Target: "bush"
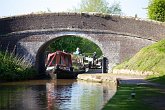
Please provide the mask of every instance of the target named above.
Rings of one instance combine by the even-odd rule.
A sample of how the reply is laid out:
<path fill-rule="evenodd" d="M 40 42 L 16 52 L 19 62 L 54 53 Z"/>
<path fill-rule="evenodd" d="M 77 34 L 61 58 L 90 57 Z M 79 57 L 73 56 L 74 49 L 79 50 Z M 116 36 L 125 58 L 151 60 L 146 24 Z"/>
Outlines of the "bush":
<path fill-rule="evenodd" d="M 151 0 L 148 7 L 148 16 L 150 19 L 164 22 L 165 20 L 165 0 Z"/>
<path fill-rule="evenodd" d="M 12 54 L 8 54 L 7 52 L 3 53 L 5 52 L 0 52 L 0 80 L 14 81 L 15 80 L 21 80 L 33 78 L 35 76 L 37 72 L 36 73 L 35 69 L 31 68 L 31 65 L 26 62 L 24 58 L 20 57 L 17 57 Z"/>

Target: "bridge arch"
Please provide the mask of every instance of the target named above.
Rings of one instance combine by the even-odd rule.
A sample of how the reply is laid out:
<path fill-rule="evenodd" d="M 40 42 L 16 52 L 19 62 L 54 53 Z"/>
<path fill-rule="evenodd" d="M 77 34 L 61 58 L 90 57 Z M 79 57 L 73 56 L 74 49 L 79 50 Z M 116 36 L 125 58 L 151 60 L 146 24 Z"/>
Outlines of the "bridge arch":
<path fill-rule="evenodd" d="M 62 38 L 63 37 L 68 37 L 72 36 L 84 38 L 89 40 L 90 41 L 91 41 L 97 45 L 99 47 L 103 54 L 104 56 L 104 52 L 102 48 L 103 48 L 102 44 L 97 40 L 93 38 L 86 34 L 84 34 L 80 32 L 79 33 L 77 32 L 63 32 L 55 35 L 51 35 L 51 37 L 49 36 L 50 39 L 43 43 L 38 49 L 35 59 L 36 59 L 35 66 L 40 73 L 43 73 L 45 70 L 45 59 L 44 61 L 45 57 L 45 53 L 46 49 L 50 44 L 58 39 Z"/>
<path fill-rule="evenodd" d="M 48 13 L 44 14 L 33 14 L 20 16 L 16 16 L 4 18 L 0 18 L 0 40 L 1 46 L 0 50 L 5 50 L 6 48 L 10 51 L 12 51 L 16 44 L 16 53 L 24 56 L 28 59 L 32 60 L 32 64 L 36 67 L 38 60 L 39 62 L 40 54 L 42 57 L 42 51 L 47 44 L 58 37 L 66 35 L 73 35 L 77 36 L 77 35 L 90 40 L 97 44 L 101 49 L 103 53 L 108 60 L 109 61 L 108 66 L 109 70 L 111 70 L 113 66 L 131 57 L 136 53 L 142 48 L 160 40 L 165 38 L 165 27 L 164 23 L 157 22 L 148 20 L 142 20 L 137 18 L 133 18 L 113 15 L 104 14 L 96 13 Z"/>
<path fill-rule="evenodd" d="M 60 30 L 60 33 L 58 30 L 50 31 L 42 32 L 44 31 L 32 32 L 29 36 L 29 31 L 28 34 L 26 32 L 16 35 L 17 36 L 21 37 L 17 43 L 16 42 L 17 48 L 17 53 L 24 55 L 26 55 L 27 59 L 32 59 L 33 62 L 31 63 L 40 71 L 44 71 L 44 60 L 40 60 L 43 59 L 44 59 L 44 49 L 54 40 L 61 37 L 68 35 L 79 36 L 86 39 L 90 40 L 100 47 L 104 56 L 108 59 L 108 70 L 111 71 L 112 67 L 121 62 L 131 57 L 143 47 L 151 44 L 155 42 L 155 41 L 150 40 L 146 39 L 143 39 L 140 37 L 135 36 L 131 35 L 118 33 L 105 31 L 95 31 L 79 30 L 75 30 L 67 29 L 69 30 L 64 29 L 66 30 Z"/>

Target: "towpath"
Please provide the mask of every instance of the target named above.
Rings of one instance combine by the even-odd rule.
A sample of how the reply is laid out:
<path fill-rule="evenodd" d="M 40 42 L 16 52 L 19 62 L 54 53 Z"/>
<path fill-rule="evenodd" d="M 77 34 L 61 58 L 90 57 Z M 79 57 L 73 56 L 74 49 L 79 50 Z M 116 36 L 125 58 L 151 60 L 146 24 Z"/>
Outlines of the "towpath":
<path fill-rule="evenodd" d="M 106 74 L 98 73 L 100 74 L 92 73 L 92 72 L 88 74 L 82 74 L 78 75 L 78 78 L 82 80 L 92 81 L 99 82 L 103 82 L 105 81 L 110 82 L 114 82 L 117 84 L 129 84 L 142 85 L 146 85 L 151 86 L 155 88 L 160 90 L 160 92 L 164 94 L 160 97 L 154 97 L 147 100 L 144 100 L 144 103 L 147 103 L 155 108 L 157 109 L 155 110 L 165 110 L 165 85 L 163 85 L 155 83 L 150 82 L 146 80 L 145 81 L 146 76 L 137 75 L 123 74 L 109 74 L 111 73 Z M 118 82 L 115 82 L 116 80 Z"/>

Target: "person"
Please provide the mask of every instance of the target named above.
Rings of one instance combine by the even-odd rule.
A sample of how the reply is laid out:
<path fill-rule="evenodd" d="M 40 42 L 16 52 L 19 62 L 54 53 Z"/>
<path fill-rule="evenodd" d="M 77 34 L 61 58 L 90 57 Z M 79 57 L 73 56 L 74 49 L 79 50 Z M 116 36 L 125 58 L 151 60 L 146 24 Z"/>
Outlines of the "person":
<path fill-rule="evenodd" d="M 94 63 L 96 59 L 96 52 L 94 52 L 93 55 L 93 65 L 94 67 Z"/>
<path fill-rule="evenodd" d="M 96 52 L 94 52 L 93 55 L 93 60 L 97 59 L 96 58 Z"/>
<path fill-rule="evenodd" d="M 80 54 L 80 48 L 77 47 L 75 54 Z"/>

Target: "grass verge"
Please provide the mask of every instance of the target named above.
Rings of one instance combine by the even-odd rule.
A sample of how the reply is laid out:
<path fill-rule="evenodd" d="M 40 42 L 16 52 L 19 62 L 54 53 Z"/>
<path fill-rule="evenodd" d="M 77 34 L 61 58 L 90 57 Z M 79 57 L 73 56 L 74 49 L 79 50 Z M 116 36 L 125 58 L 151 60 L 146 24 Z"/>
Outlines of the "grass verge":
<path fill-rule="evenodd" d="M 143 48 L 134 56 L 129 60 L 122 63 L 115 67 L 115 69 L 127 69 L 143 71 L 153 71 L 155 73 L 165 74 L 165 40 L 161 40 L 163 41 L 160 41 L 147 47 Z"/>
<path fill-rule="evenodd" d="M 165 85 L 165 75 L 158 75 L 160 76 L 150 75 L 152 76 L 148 76 L 147 79 L 148 81 L 161 84 L 164 85 Z"/>
<path fill-rule="evenodd" d="M 30 64 L 22 57 L 14 56 L 11 52 L 10 54 L 6 52 L 0 52 L 0 81 L 11 81 L 22 80 L 31 79 L 35 77 L 36 75 L 36 70 L 32 68 Z"/>
<path fill-rule="evenodd" d="M 163 92 L 159 89 L 148 86 L 142 85 L 139 86 L 135 85 L 121 85 L 118 89 L 118 90 L 111 100 L 104 106 L 103 110 L 160 110 L 161 105 L 157 106 L 155 100 L 153 99 L 158 99 L 158 97 L 165 97 L 165 93 L 161 93 Z M 134 99 L 131 97 L 131 93 L 133 90 L 134 89 L 136 94 Z M 164 98 L 162 98 L 162 102 L 164 102 Z"/>
<path fill-rule="evenodd" d="M 124 62 L 120 64 L 113 68 L 116 69 L 125 69 L 139 71 L 145 72 L 146 71 L 150 71 L 155 74 L 148 77 L 148 80 L 158 83 L 165 84 L 165 40 L 162 40 L 158 42 L 146 47 L 142 48 L 137 54 L 127 61 Z"/>

